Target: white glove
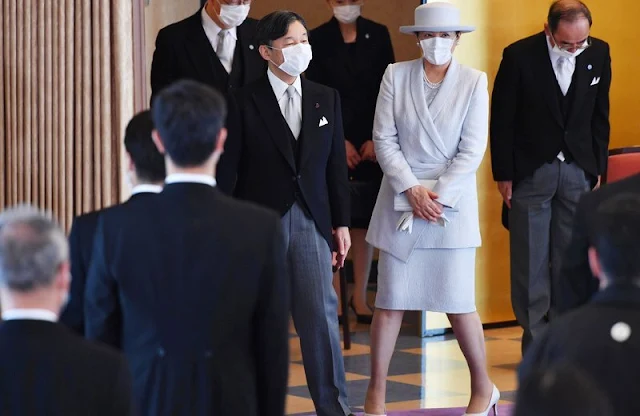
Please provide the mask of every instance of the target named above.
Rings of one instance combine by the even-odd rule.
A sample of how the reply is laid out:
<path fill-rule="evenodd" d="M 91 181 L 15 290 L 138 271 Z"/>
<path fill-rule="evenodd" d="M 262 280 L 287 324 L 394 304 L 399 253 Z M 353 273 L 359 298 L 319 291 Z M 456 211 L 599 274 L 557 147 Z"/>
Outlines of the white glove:
<path fill-rule="evenodd" d="M 413 226 L 414 216 L 413 212 L 404 212 L 400 218 L 397 224 L 397 230 L 403 232 L 401 231 L 405 231 L 411 234 Z M 448 222 L 449 224 L 449 220 L 443 212 L 439 218 L 438 218 L 437 222 L 440 226 L 445 227 Z"/>

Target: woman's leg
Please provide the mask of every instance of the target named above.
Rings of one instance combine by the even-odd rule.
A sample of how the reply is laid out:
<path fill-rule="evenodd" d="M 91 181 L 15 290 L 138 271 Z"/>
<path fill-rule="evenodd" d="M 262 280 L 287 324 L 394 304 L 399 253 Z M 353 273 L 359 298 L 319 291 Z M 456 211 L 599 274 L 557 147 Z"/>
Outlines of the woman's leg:
<path fill-rule="evenodd" d="M 367 229 L 351 229 L 351 239 L 352 243 L 351 252 L 353 267 L 354 284 L 353 293 L 353 305 L 358 315 L 371 315 L 372 311 L 367 302 L 367 287 L 371 270 L 371 265 L 373 257 L 373 247 L 365 241 Z"/>
<path fill-rule="evenodd" d="M 490 401 L 493 389 L 493 384 L 488 375 L 484 334 L 481 321 L 477 312 L 463 314 L 447 314 L 450 321 L 461 350 L 466 359 L 470 371 L 471 379 L 471 398 L 467 409 L 467 413 L 479 413 L 484 411 L 487 407 Z"/>
<path fill-rule="evenodd" d="M 374 312 L 371 328 L 371 376 L 367 391 L 365 403 L 365 412 L 372 414 L 385 414 L 386 382 L 390 363 L 402 322 L 404 311 L 394 310 L 388 310 L 376 308 Z"/>

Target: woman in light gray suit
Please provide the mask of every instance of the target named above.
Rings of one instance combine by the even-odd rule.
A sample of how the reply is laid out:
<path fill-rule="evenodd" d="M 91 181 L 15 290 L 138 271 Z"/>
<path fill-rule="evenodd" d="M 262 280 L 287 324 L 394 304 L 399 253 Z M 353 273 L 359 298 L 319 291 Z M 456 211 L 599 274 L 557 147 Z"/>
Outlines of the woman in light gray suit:
<path fill-rule="evenodd" d="M 416 9 L 414 26 L 401 27 L 402 32 L 417 35 L 423 54 L 421 59 L 389 65 L 383 78 L 377 103 L 373 134 L 376 154 L 384 175 L 366 240 L 380 250 L 378 273 L 378 292 L 371 334 L 372 373 L 365 404 L 365 415 L 379 415 L 385 413 L 386 376 L 405 310 L 426 310 L 447 313 L 471 372 L 471 397 L 466 414 L 487 415 L 495 406 L 501 396 L 487 374 L 483 329 L 475 305 L 475 252 L 480 243 L 476 173 L 486 150 L 488 131 L 488 91 L 486 74 L 460 64 L 451 56 L 462 33 L 473 31 L 472 27 L 459 25 L 459 10 L 450 3 L 431 2 Z"/>

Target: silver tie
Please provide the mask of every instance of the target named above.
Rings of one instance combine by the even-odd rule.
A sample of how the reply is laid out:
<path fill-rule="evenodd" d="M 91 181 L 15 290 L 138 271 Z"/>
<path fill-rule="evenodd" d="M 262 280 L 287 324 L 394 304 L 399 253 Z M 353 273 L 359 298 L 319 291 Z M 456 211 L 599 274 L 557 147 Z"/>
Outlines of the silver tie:
<path fill-rule="evenodd" d="M 296 108 L 295 103 L 295 97 L 297 93 L 295 87 L 291 84 L 287 89 L 287 102 L 285 106 L 284 117 L 293 135 L 297 140 L 299 136 L 301 128 L 301 120 L 299 112 Z"/>
<path fill-rule="evenodd" d="M 572 75 L 570 71 L 570 62 L 568 58 L 564 57 L 560 57 L 557 62 L 558 69 L 557 73 L 557 77 L 558 83 L 563 94 L 566 95 L 571 84 L 572 79 Z"/>
<path fill-rule="evenodd" d="M 216 50 L 216 53 L 220 61 L 229 74 L 231 69 L 230 66 L 230 59 L 228 55 L 227 45 L 225 41 L 228 34 L 228 30 L 221 30 L 218 34 L 218 42 Z"/>

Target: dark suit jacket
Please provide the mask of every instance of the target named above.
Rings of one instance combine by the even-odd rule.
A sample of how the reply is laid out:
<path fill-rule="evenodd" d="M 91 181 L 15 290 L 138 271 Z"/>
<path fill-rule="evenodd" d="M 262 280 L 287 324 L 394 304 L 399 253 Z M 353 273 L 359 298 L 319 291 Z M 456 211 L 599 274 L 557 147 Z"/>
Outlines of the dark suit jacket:
<path fill-rule="evenodd" d="M 71 276 L 72 276 L 69 301 L 63 310 L 60 316 L 60 322 L 75 331 L 80 335 L 84 336 L 84 295 L 88 271 L 90 263 L 95 233 L 99 217 L 105 210 L 99 210 L 76 217 L 73 221 L 69 237 L 70 256 L 71 264 Z M 130 200 L 121 205 L 117 205 L 113 207 L 105 208 L 108 210 L 115 210 L 116 214 L 122 212 L 121 208 L 116 209 L 116 207 L 125 207 L 133 200 L 144 198 L 149 195 L 154 195 L 149 193 L 140 193 L 132 196 Z"/>
<path fill-rule="evenodd" d="M 131 206 L 124 218 L 115 218 L 104 212 L 99 221 L 86 292 L 85 311 L 87 336 L 121 348 L 127 357 L 134 377 L 134 394 L 144 414 L 151 416 L 258 415 L 283 416 L 287 383 L 289 294 L 288 281 L 284 268 L 284 246 L 279 217 L 273 213 L 245 202 L 236 201 L 207 185 L 192 183 L 166 184 L 163 192 Z"/>
<path fill-rule="evenodd" d="M 571 93 L 566 96 L 572 98 L 566 118 L 561 108 L 560 92 L 550 58 L 545 34 L 541 33 L 516 42 L 505 49 L 493 89 L 490 142 L 493 174 L 495 181 L 513 181 L 516 188 L 518 182 L 527 177 L 545 163 L 552 162 L 560 151 L 565 151 L 591 178 L 594 185 L 597 178 L 604 170 L 607 158 L 610 128 L 609 117 L 609 92 L 611 81 L 611 62 L 608 43 L 592 37 L 592 45 L 577 58 Z"/>
<path fill-rule="evenodd" d="M 640 389 L 640 359 L 637 354 L 640 347 L 640 288 L 632 286 L 628 287 L 609 287 L 595 295 L 590 303 L 562 317 L 551 324 L 546 333 L 529 348 L 519 369 L 520 383 L 535 370 L 561 363 L 571 364 L 586 372 L 608 396 L 615 409 L 615 416 L 634 415 L 640 414 L 640 403 L 637 399 L 637 393 Z M 622 342 L 614 340 L 611 333 L 613 326 L 618 323 L 627 324 L 631 329 L 630 337 Z"/>
<path fill-rule="evenodd" d="M 230 162 L 227 166 L 238 174 L 234 194 L 238 198 L 252 201 L 270 208 L 284 216 L 301 195 L 319 231 L 332 248 L 332 228 L 350 225 L 349 196 L 346 159 L 340 100 L 337 91 L 302 78 L 302 127 L 299 142 L 299 161 L 294 155 L 291 132 L 283 116 L 266 73 L 261 79 L 237 91 L 232 100 L 239 118 L 233 123 L 237 128 L 231 129 L 226 147 L 226 156 Z M 320 127 L 323 116 L 329 124 Z"/>
<path fill-rule="evenodd" d="M 4 416 L 67 416 L 71 415 L 112 416 L 126 416 L 135 414 L 132 407 L 131 380 L 127 364 L 122 356 L 108 348 L 87 342 L 60 324 L 35 320 L 13 320 L 0 323 L 0 413 Z"/>
<path fill-rule="evenodd" d="M 629 178 L 610 184 L 605 185 L 597 191 L 585 194 L 578 204 L 574 218 L 572 233 L 572 238 L 562 262 L 562 273 L 563 279 L 560 283 L 562 292 L 557 301 L 558 312 L 563 313 L 587 303 L 593 294 L 597 292 L 599 281 L 592 276 L 588 260 L 588 249 L 593 240 L 592 235 L 593 226 L 595 221 L 595 214 L 600 204 L 612 197 L 627 192 L 640 194 L 640 175 L 636 175 Z"/>
<path fill-rule="evenodd" d="M 386 67 L 395 61 L 391 40 L 387 27 L 361 17 L 356 21 L 357 29 L 356 43 L 345 44 L 337 21 L 334 17 L 326 23 L 311 31 L 310 36 L 314 57 L 306 73 L 308 79 L 335 89 L 339 92 L 341 100 L 345 138 L 352 143 L 357 151 L 365 141 L 372 140 L 373 121 L 379 89 Z M 358 180 L 381 180 L 382 172 L 377 163 L 367 161 L 362 163 L 353 171 L 349 172 L 350 176 Z"/>
<path fill-rule="evenodd" d="M 156 37 L 156 46 L 151 67 L 151 77 L 152 99 L 163 88 L 180 79 L 189 79 L 201 82 L 207 85 L 214 87 L 224 94 L 231 88 L 240 87 L 262 76 L 266 68 L 265 62 L 259 54 L 257 45 L 254 41 L 257 23 L 255 19 L 247 18 L 237 29 L 237 41 L 231 74 L 227 73 L 220 61 L 204 31 L 202 24 L 201 9 L 190 17 L 161 29 Z"/>

